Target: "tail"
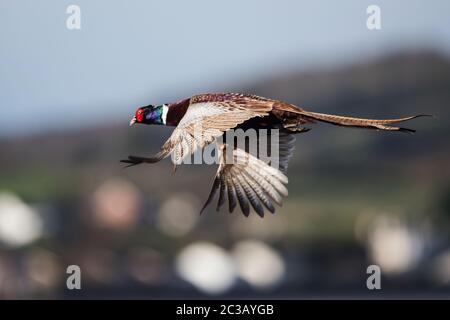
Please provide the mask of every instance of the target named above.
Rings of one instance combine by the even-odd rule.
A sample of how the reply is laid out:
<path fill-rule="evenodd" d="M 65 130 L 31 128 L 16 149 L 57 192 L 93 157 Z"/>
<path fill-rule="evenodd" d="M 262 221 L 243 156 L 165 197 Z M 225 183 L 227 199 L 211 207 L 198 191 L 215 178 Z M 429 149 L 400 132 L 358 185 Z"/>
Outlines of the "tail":
<path fill-rule="evenodd" d="M 392 126 L 389 125 L 397 123 L 411 120 L 420 117 L 427 116 L 431 116 L 424 114 L 407 117 L 394 119 L 387 119 L 381 120 L 358 118 L 341 116 L 324 114 L 320 113 L 310 112 L 302 109 L 299 113 L 308 120 L 312 121 L 316 120 L 318 121 L 330 123 L 336 125 L 353 127 L 370 128 L 379 130 L 392 131 L 397 131 L 413 133 L 416 131 L 412 129 Z"/>

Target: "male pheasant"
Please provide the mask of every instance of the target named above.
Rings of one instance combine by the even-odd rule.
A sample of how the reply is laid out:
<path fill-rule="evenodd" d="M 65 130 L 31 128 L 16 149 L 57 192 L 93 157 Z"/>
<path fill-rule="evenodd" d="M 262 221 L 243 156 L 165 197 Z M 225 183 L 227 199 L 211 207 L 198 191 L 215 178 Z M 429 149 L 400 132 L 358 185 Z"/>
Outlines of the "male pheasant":
<path fill-rule="evenodd" d="M 304 126 L 318 121 L 340 126 L 365 128 L 388 131 L 415 132 L 411 129 L 393 126 L 397 123 L 406 121 L 425 115 L 418 115 L 394 119 L 376 120 L 325 114 L 307 111 L 290 103 L 249 94 L 231 93 L 210 93 L 197 95 L 177 102 L 154 106 L 150 105 L 138 108 L 130 123 L 166 125 L 175 127 L 173 133 L 154 157 L 130 156 L 126 159 L 120 161 L 132 166 L 143 163 L 155 163 L 172 154 L 172 159 L 176 166 L 197 150 L 215 142 L 230 129 L 279 129 L 279 166 L 276 168 L 259 159 L 246 148 L 239 148 L 229 142 L 220 144 L 218 149 L 219 165 L 210 194 L 202 210 L 211 202 L 219 190 L 218 211 L 228 197 L 230 213 L 234 210 L 238 203 L 245 217 L 250 214 L 250 206 L 263 218 L 265 206 L 270 212 L 275 213 L 274 203 L 281 206 L 282 196 L 287 196 L 287 166 L 294 150 L 295 134 L 308 131 Z"/>

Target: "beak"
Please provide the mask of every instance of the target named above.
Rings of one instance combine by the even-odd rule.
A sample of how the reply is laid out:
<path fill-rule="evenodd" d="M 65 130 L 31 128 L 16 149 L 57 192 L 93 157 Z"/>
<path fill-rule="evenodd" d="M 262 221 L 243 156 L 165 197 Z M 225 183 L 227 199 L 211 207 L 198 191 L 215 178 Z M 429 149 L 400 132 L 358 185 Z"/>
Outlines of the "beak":
<path fill-rule="evenodd" d="M 136 123 L 136 118 L 134 115 L 129 124 L 131 126 Z"/>

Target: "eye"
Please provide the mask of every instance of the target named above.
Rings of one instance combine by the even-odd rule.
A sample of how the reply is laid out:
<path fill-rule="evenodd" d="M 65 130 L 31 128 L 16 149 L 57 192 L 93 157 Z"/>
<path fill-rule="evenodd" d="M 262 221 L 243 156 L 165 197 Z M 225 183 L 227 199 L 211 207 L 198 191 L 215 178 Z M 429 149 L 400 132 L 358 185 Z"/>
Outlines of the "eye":
<path fill-rule="evenodd" d="M 142 109 L 138 109 L 136 112 L 136 116 L 135 114 L 137 122 L 142 122 L 144 117 L 144 110 Z"/>

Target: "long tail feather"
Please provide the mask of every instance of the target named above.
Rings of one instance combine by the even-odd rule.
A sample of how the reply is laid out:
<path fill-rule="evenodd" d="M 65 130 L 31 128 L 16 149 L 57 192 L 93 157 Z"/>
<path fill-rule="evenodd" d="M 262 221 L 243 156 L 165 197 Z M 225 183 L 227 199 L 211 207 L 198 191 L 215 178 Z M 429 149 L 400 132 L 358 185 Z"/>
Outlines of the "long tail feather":
<path fill-rule="evenodd" d="M 330 123 L 335 125 L 355 127 L 370 128 L 381 130 L 392 131 L 410 132 L 409 133 L 416 132 L 413 129 L 390 126 L 392 124 L 411 120 L 420 117 L 427 116 L 431 116 L 424 114 L 418 115 L 401 118 L 391 119 L 370 119 L 350 117 L 334 115 L 325 114 L 301 110 L 299 113 L 303 116 L 312 120 Z"/>

